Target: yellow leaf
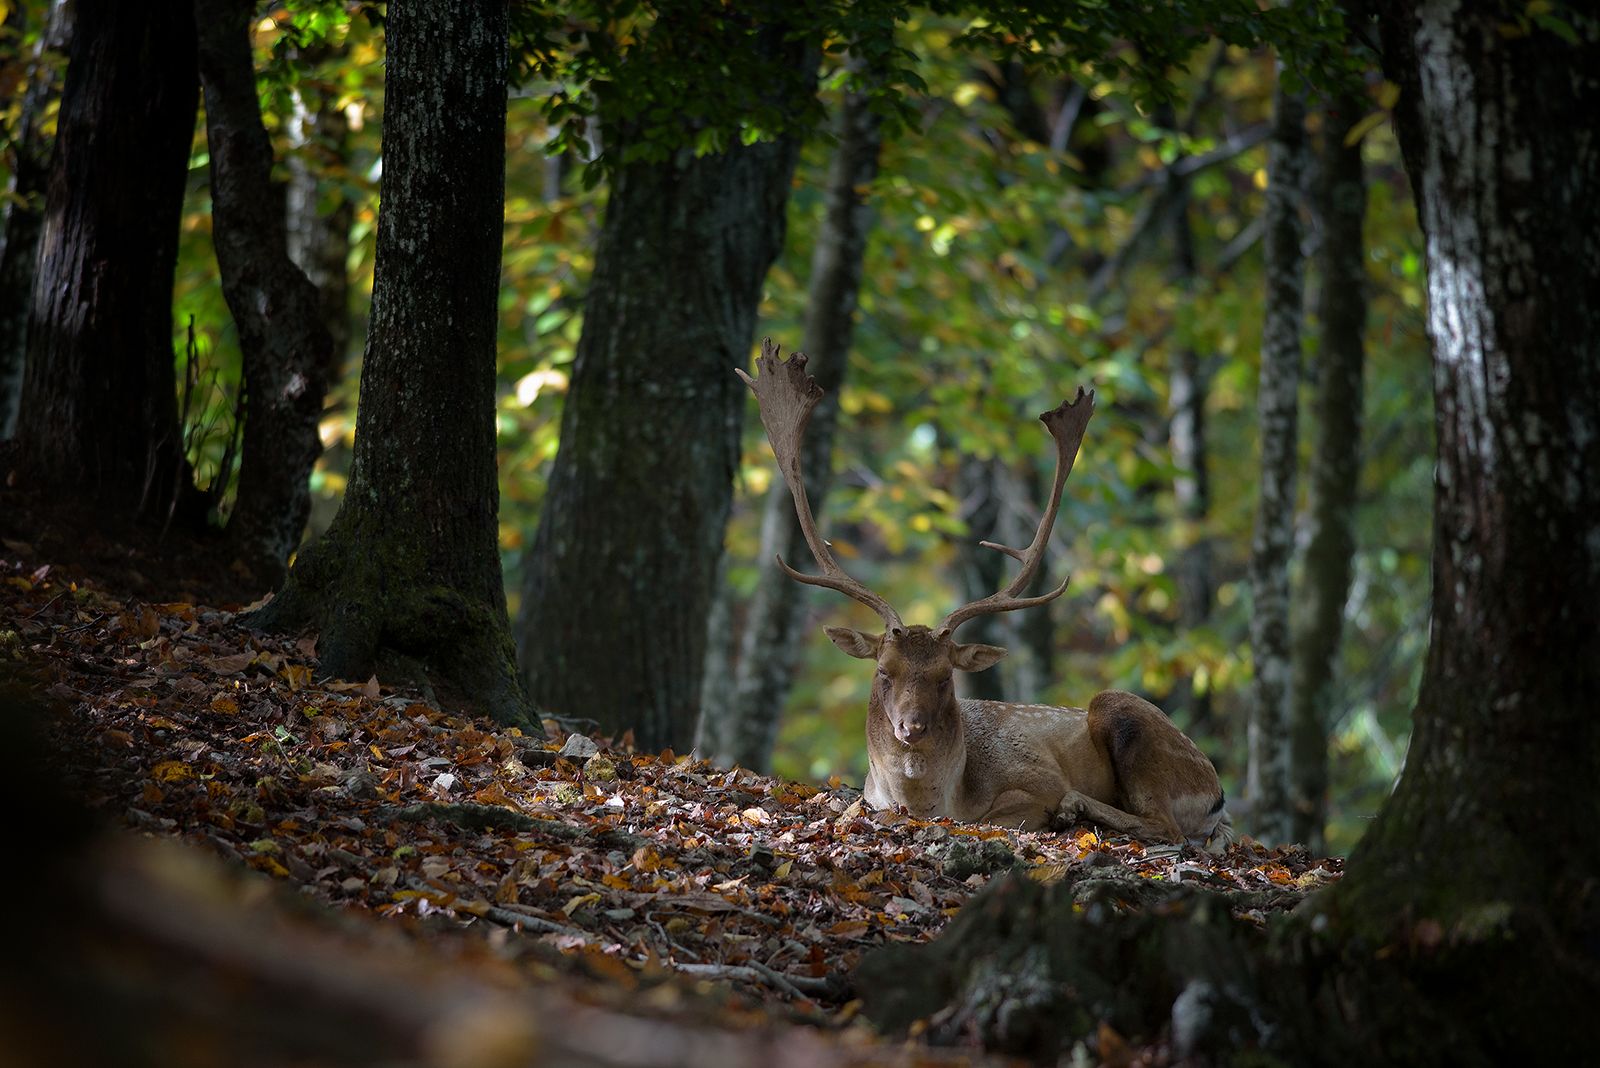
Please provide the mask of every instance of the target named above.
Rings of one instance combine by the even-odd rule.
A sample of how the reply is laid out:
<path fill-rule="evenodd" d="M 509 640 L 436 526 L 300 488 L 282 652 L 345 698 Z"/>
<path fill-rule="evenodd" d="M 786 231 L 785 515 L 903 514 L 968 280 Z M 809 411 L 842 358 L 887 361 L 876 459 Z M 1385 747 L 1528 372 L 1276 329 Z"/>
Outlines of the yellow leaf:
<path fill-rule="evenodd" d="M 152 776 L 156 781 L 171 783 L 181 782 L 195 778 L 196 774 L 192 768 L 182 762 L 169 760 L 158 763 L 152 770 Z"/>
<path fill-rule="evenodd" d="M 236 715 L 239 711 L 239 705 L 232 697 L 225 693 L 218 693 L 210 703 L 211 711 L 224 715 Z"/>
<path fill-rule="evenodd" d="M 1343 143 L 1345 147 L 1350 147 L 1359 143 L 1367 134 L 1387 120 L 1389 116 L 1388 112 L 1380 110 L 1369 114 L 1353 125 L 1344 138 Z"/>
<path fill-rule="evenodd" d="M 601 894 L 592 892 L 587 894 L 577 895 L 570 899 L 562 909 L 563 913 L 569 917 L 580 908 L 597 903 L 601 900 Z"/>
<path fill-rule="evenodd" d="M 773 879 L 781 879 L 787 876 L 793 868 L 793 860 L 786 860 L 773 871 Z"/>
<path fill-rule="evenodd" d="M 1028 877 L 1043 884 L 1049 885 L 1058 881 L 1064 877 L 1070 866 L 1064 863 L 1056 864 L 1042 864 L 1029 869 L 1027 873 Z"/>

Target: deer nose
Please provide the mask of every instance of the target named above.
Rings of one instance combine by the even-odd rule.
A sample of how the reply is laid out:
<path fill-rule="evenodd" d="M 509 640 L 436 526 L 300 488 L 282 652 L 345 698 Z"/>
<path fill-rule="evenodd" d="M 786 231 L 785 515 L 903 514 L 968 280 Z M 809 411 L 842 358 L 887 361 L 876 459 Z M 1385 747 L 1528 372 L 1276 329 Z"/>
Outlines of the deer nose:
<path fill-rule="evenodd" d="M 921 723 L 904 723 L 898 728 L 897 733 L 901 741 L 908 745 L 914 744 L 926 734 L 927 730 L 926 725 Z"/>

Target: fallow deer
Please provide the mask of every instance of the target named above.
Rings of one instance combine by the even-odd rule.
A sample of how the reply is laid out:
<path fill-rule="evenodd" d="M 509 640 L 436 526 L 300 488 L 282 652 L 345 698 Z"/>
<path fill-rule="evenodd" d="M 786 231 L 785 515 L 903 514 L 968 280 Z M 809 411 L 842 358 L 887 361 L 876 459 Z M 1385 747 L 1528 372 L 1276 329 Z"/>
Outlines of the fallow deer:
<path fill-rule="evenodd" d="M 1041 563 L 1060 501 L 1094 405 L 1094 393 L 1083 391 L 1040 417 L 1056 443 L 1057 463 L 1053 488 L 1032 542 L 1023 550 L 988 542 L 980 543 L 1019 560 L 1021 569 L 1006 589 L 952 611 L 937 627 L 906 626 L 890 603 L 841 570 L 816 528 L 800 467 L 800 443 L 823 391 L 806 371 L 803 352 L 780 361 L 778 345 L 764 340 L 756 377 L 736 371 L 757 396 L 763 424 L 795 505 L 798 521 L 822 574 L 804 575 L 778 557 L 778 565 L 794 580 L 839 591 L 872 609 L 884 619 L 884 633 L 871 634 L 839 627 L 824 628 L 834 644 L 848 655 L 877 662 L 867 717 L 868 769 L 864 798 L 874 808 L 901 806 L 915 816 L 1038 829 L 1088 820 L 1120 833 L 1172 842 L 1201 841 L 1232 835 L 1217 775 L 1211 762 L 1158 708 L 1129 692 L 1103 691 L 1084 709 L 955 698 L 953 672 L 984 670 L 1007 654 L 1003 647 L 955 642 L 956 628 L 976 616 L 1043 605 L 1064 593 L 1067 582 L 1040 596 L 1022 596 Z"/>

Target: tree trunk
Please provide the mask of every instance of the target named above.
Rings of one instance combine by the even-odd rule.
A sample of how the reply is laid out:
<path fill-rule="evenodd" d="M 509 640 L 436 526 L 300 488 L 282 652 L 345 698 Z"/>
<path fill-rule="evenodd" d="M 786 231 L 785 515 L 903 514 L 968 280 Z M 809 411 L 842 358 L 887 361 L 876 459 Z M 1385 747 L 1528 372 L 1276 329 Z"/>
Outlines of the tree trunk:
<path fill-rule="evenodd" d="M 321 449 L 318 430 L 332 341 L 322 322 L 317 290 L 289 257 L 282 191 L 272 182 L 273 153 L 259 110 L 249 34 L 252 7 L 237 0 L 194 0 L 211 166 L 212 234 L 225 297 L 236 324 L 242 354 L 245 419 L 237 500 L 228 524 L 228 535 L 240 557 L 261 580 L 275 586 L 282 582 L 289 556 L 299 544 L 310 508 L 309 476 Z"/>
<path fill-rule="evenodd" d="M 612 735 L 633 727 L 640 747 L 688 749 L 692 742 L 705 658 L 707 621 L 739 454 L 745 393 L 733 370 L 747 361 L 763 279 L 782 246 L 785 208 L 800 141 L 791 134 L 701 157 L 684 148 L 662 163 L 639 160 L 617 163 L 597 249 L 584 323 L 564 408 L 560 444 L 527 570 L 519 647 L 532 698 L 549 713 L 591 718 Z M 814 70 L 815 52 L 780 26 L 766 26 L 759 39 L 774 67 Z M 624 160 L 627 130 L 607 129 L 608 151 Z M 791 113 L 805 101 L 785 100 L 778 105 Z"/>
<path fill-rule="evenodd" d="M 813 511 L 820 517 L 831 482 L 832 454 L 839 393 L 845 377 L 872 213 L 864 191 L 876 176 L 881 145 L 881 121 L 861 92 L 845 96 L 834 124 L 839 141 L 829 168 L 824 211 L 812 256 L 803 339 L 809 369 L 827 394 L 814 412 L 801 454 L 802 470 Z M 702 717 L 707 724 L 706 737 L 717 741 L 705 754 L 722 764 L 769 770 L 785 703 L 804 643 L 807 591 L 776 567 L 775 555 L 792 562 L 810 557 L 786 483 L 777 477 L 764 500 L 757 580 L 740 643 L 731 706 L 718 710 L 703 702 Z"/>
<path fill-rule="evenodd" d="M 1366 193 L 1360 143 L 1344 145 L 1345 137 L 1366 106 L 1358 97 L 1335 98 L 1325 116 L 1318 193 L 1322 230 L 1319 314 L 1321 337 L 1317 360 L 1316 431 L 1310 465 L 1310 538 L 1304 560 L 1302 613 L 1295 636 L 1291 726 L 1293 839 L 1320 854 L 1327 815 L 1328 735 L 1337 718 L 1335 679 L 1355 545 L 1354 526 L 1361 461 L 1360 449 L 1366 309 L 1363 229 Z"/>
<path fill-rule="evenodd" d="M 956 546 L 960 602 L 981 601 L 1006 585 L 1007 556 L 979 544 L 984 540 L 1006 545 L 1027 544 L 1027 538 L 1022 541 L 1007 540 L 1001 529 L 1003 483 L 1008 474 L 1000 458 L 960 455 L 956 475 L 956 494 L 967 531 Z M 1004 664 L 998 664 L 983 672 L 957 674 L 960 696 L 971 699 L 1002 701 L 1006 699 Z M 1002 619 L 998 614 L 981 615 L 964 624 L 964 642 L 998 645 L 1004 644 Z"/>
<path fill-rule="evenodd" d="M 1593 240 L 1600 227 L 1600 172 L 1594 164 L 1593 116 L 1600 111 L 1600 30 L 1592 17 L 1574 18 L 1582 43 L 1571 47 L 1546 28 L 1506 37 L 1498 4 L 1417 4 L 1414 42 L 1420 73 L 1421 143 L 1408 138 L 1405 156 L 1421 160 L 1422 217 L 1427 243 L 1438 457 L 1435 478 L 1432 628 L 1410 746 L 1400 783 L 1352 858 L 1350 875 L 1334 895 L 1334 907 L 1377 941 L 1429 922 L 1477 953 L 1494 953 L 1504 965 L 1466 973 L 1461 1011 L 1490 1017 L 1468 1023 L 1506 1049 L 1524 1033 L 1542 1039 L 1537 1019 L 1518 1020 L 1492 1005 L 1494 989 L 1518 991 L 1520 1001 L 1550 998 L 1545 1015 L 1600 990 L 1600 861 L 1592 849 L 1561 849 L 1559 843 L 1593 842 L 1600 819 L 1600 720 L 1600 479 L 1600 303 L 1600 267 Z M 1576 1013 L 1564 1025 L 1575 1035 L 1582 1019 Z"/>
<path fill-rule="evenodd" d="M 53 0 L 46 27 L 40 36 L 20 106 L 15 136 L 11 140 L 11 173 L 4 204 L 4 224 L 0 234 L 0 441 L 10 438 L 16 429 L 26 360 L 27 328 L 39 251 L 51 142 L 43 130 L 47 104 L 59 93 L 61 79 L 51 53 L 64 53 L 72 31 L 73 0 Z M 5 22 L 20 35 L 24 8 L 14 5 Z"/>
<path fill-rule="evenodd" d="M 285 124 L 293 150 L 287 159 L 288 179 L 285 195 L 289 256 L 317 290 L 323 325 L 331 337 L 325 381 L 331 386 L 340 379 L 351 341 L 350 294 L 348 264 L 355 204 L 341 189 L 329 196 L 323 159 L 346 163 L 349 155 L 349 122 L 332 94 L 301 82 L 291 90 L 292 109 Z M 321 54 L 303 57 L 308 63 L 322 60 Z"/>
<path fill-rule="evenodd" d="M 1055 623 L 1050 603 L 1002 615 L 1004 640 L 1000 644 L 1007 645 L 1011 652 L 1004 663 L 1003 683 L 1007 700 L 1019 703 L 1039 703 L 1046 687 L 1054 681 Z M 1028 544 L 1036 531 L 1039 513 L 1049 496 L 1049 486 L 1044 481 L 1036 464 L 1025 460 L 1021 471 L 1004 469 L 1000 544 L 1016 546 Z M 1033 580 L 1023 592 L 1023 596 L 1034 597 L 1049 592 L 1055 585 L 1048 555 L 1039 564 Z"/>
<path fill-rule="evenodd" d="M 383 172 L 371 323 L 363 370 L 352 471 L 344 501 L 326 536 L 302 552 L 282 592 L 253 618 L 262 629 L 317 628 L 322 669 L 347 678 L 422 672 L 449 685 L 451 695 L 505 722 L 531 727 L 515 667 L 499 564 L 494 406 L 497 313 L 503 219 L 504 146 L 508 36 L 506 2 L 459 5 L 393 0 L 388 7 Z"/>
<path fill-rule="evenodd" d="M 1250 565 L 1253 605 L 1250 633 L 1254 670 L 1254 699 L 1249 730 L 1247 783 L 1256 837 L 1269 842 L 1283 841 L 1290 835 L 1288 706 L 1291 666 L 1289 607 L 1289 566 L 1293 550 L 1297 454 L 1297 394 L 1300 377 L 1303 268 L 1300 198 L 1306 153 L 1303 102 L 1280 87 L 1276 94 L 1274 128 L 1269 146 L 1265 267 L 1267 293 L 1261 346 L 1258 408 L 1261 445 L 1261 483 Z"/>
<path fill-rule="evenodd" d="M 1178 599 L 1178 627 L 1185 634 L 1209 623 L 1215 592 L 1212 570 L 1212 549 L 1207 527 L 1210 510 L 1210 487 L 1205 407 L 1208 393 L 1207 372 L 1196 350 L 1185 342 L 1172 355 L 1168 371 L 1170 416 L 1169 441 L 1173 464 L 1182 472 L 1173 482 L 1180 546 L 1175 572 Z M 1173 248 L 1172 283 L 1188 298 L 1195 292 L 1198 270 L 1193 231 L 1189 220 L 1190 192 L 1188 178 L 1169 178 Z M 1187 712 L 1190 730 L 1210 724 L 1212 701 L 1209 683 L 1197 691 L 1193 677 L 1180 679 L 1169 713 Z"/>
<path fill-rule="evenodd" d="M 17 436 L 40 483 L 64 494 L 93 496 L 108 513 L 165 513 L 191 486 L 177 418 L 171 307 L 179 223 L 196 109 L 197 79 L 193 17 L 187 3 L 126 4 L 110 0 L 79 0 L 51 170 L 28 338 L 28 360 Z"/>

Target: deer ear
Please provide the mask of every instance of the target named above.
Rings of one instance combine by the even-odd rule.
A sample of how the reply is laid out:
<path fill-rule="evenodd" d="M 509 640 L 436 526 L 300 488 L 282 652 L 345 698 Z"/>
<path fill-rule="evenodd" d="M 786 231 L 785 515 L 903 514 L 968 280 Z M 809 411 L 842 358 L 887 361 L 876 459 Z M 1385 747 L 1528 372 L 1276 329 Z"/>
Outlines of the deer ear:
<path fill-rule="evenodd" d="M 971 672 L 983 671 L 1007 656 L 1007 650 L 1002 647 L 975 643 L 973 644 L 956 644 L 952 650 L 952 664 L 956 669 Z"/>
<path fill-rule="evenodd" d="M 876 660 L 883 640 L 883 635 L 870 635 L 851 629 L 840 627 L 825 627 L 825 632 L 830 639 L 840 650 L 853 657 Z"/>

